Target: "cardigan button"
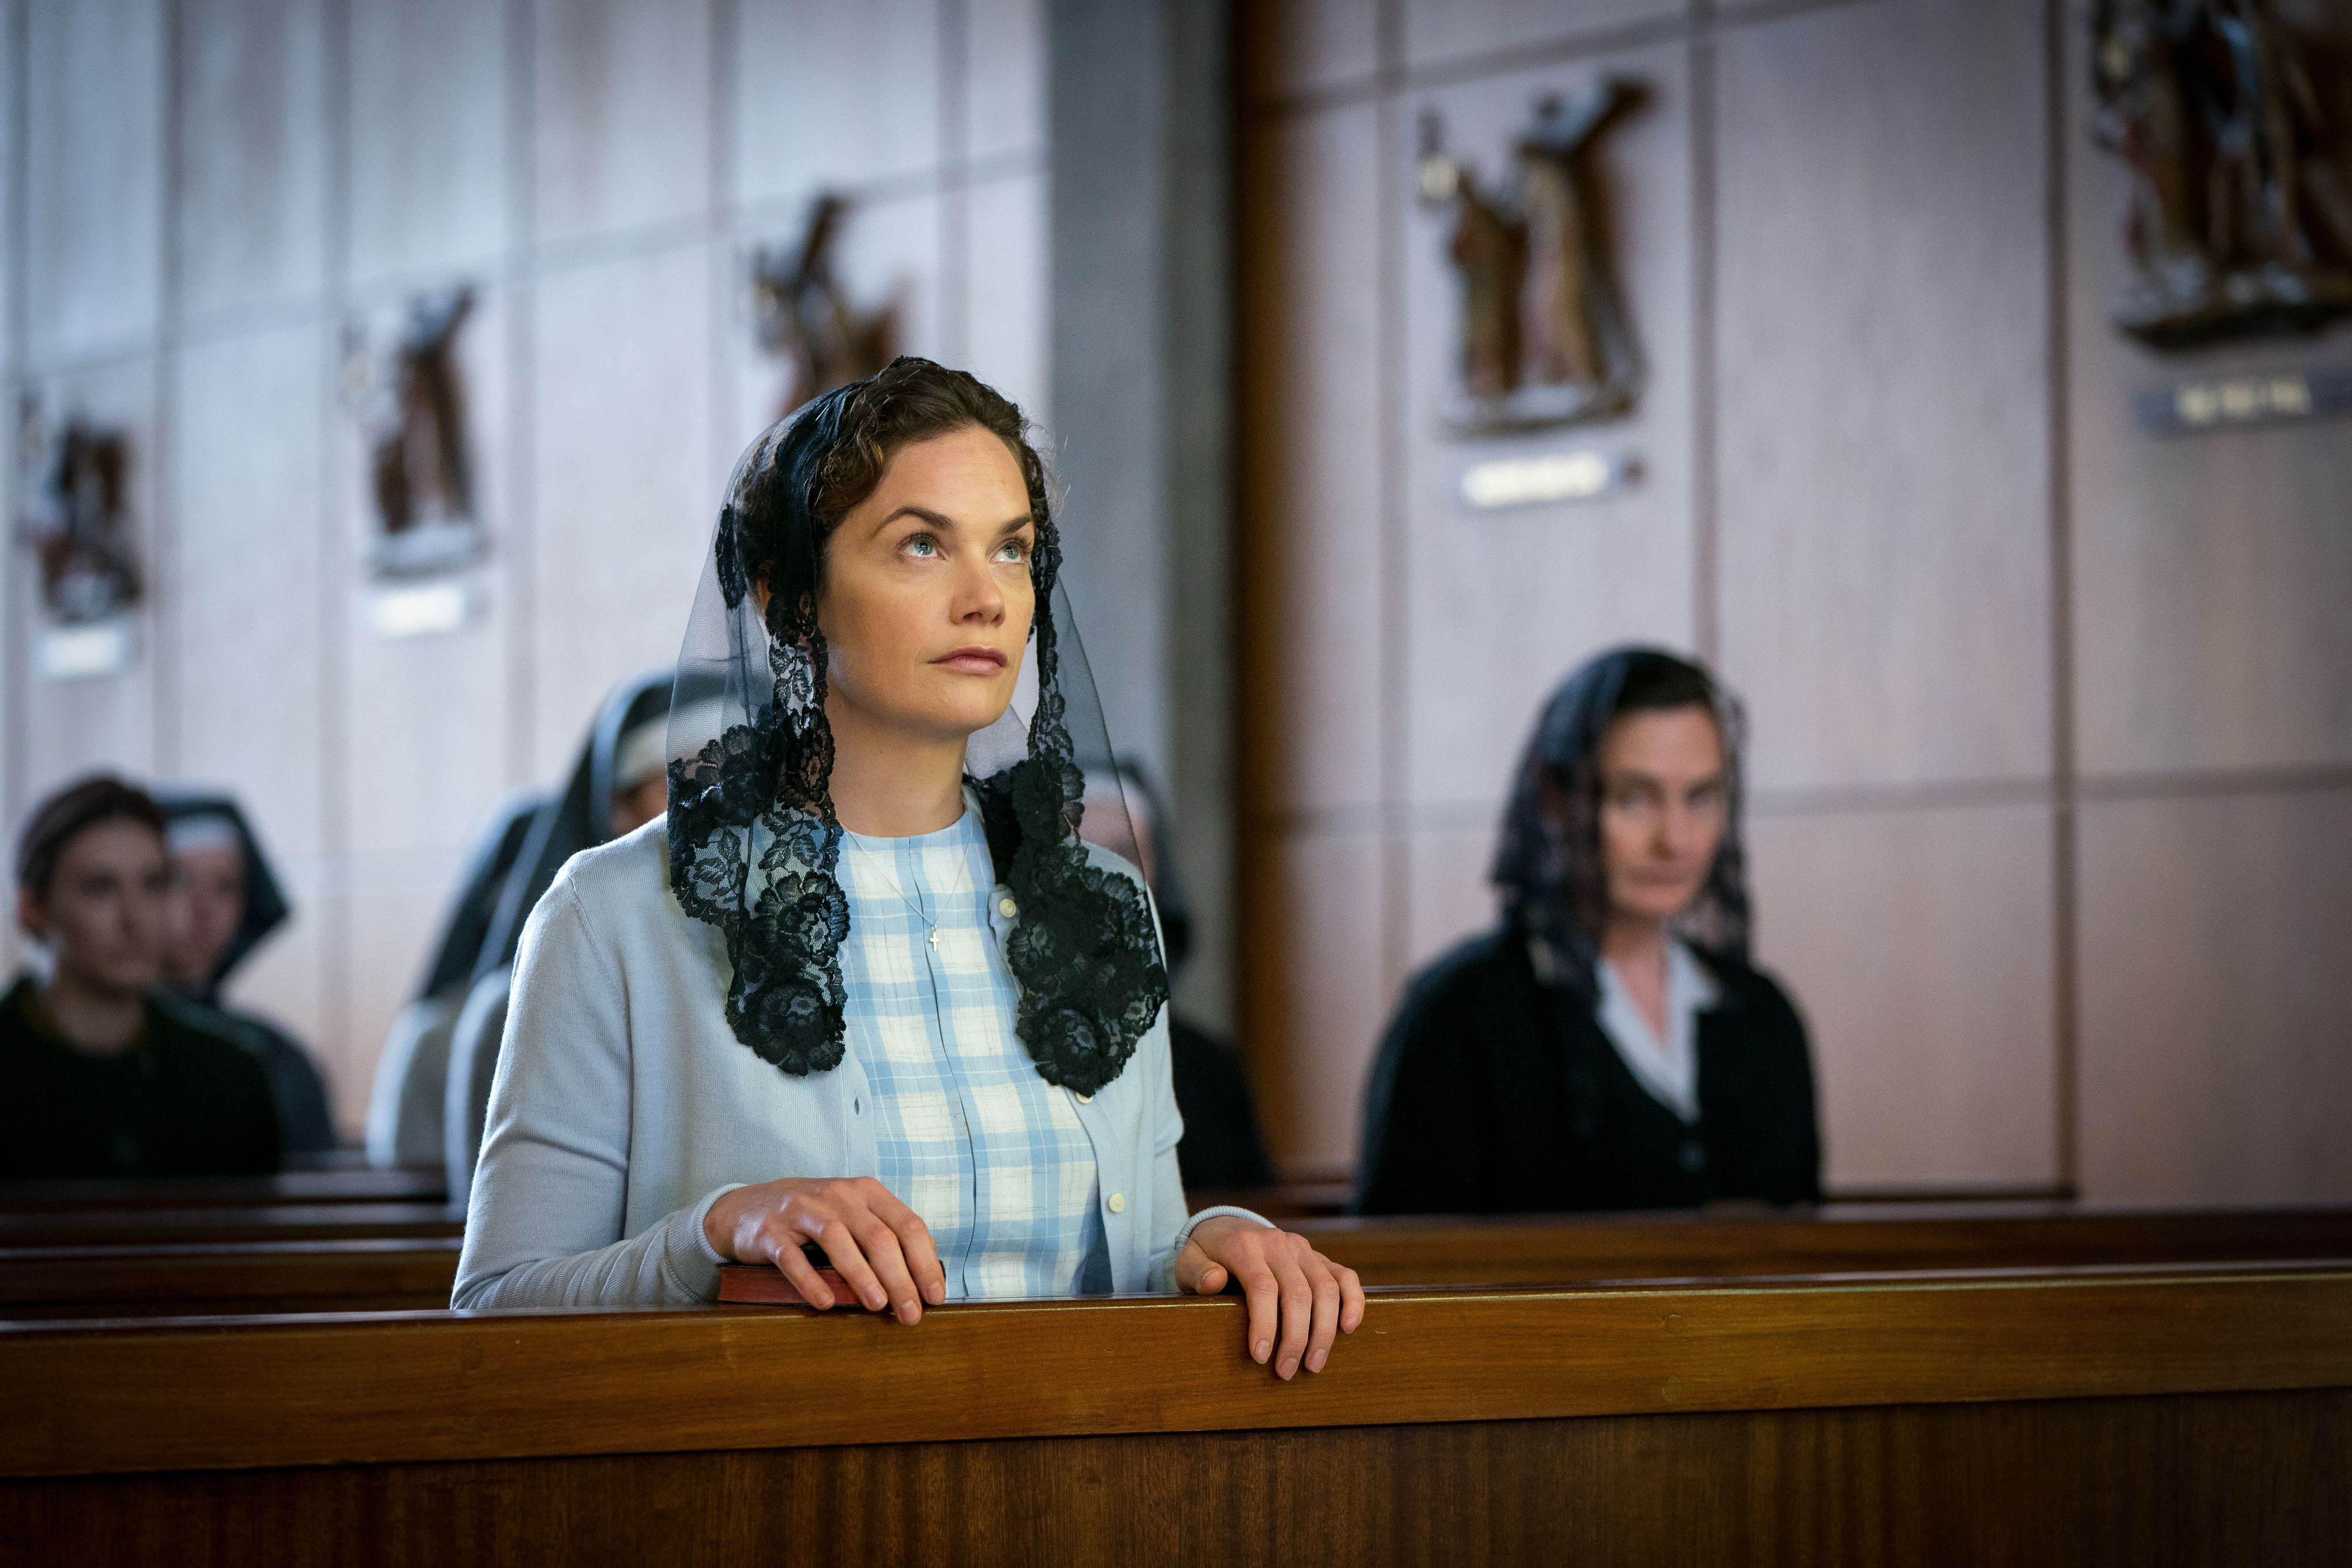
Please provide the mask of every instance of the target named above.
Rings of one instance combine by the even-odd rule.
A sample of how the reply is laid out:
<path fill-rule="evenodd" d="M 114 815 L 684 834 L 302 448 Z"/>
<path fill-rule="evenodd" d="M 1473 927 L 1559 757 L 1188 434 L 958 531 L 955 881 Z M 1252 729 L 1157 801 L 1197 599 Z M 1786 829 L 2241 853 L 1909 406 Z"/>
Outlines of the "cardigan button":
<path fill-rule="evenodd" d="M 1703 1144 L 1694 1139 L 1685 1141 L 1679 1151 L 1679 1164 L 1685 1172 L 1695 1175 L 1704 1170 L 1707 1164 L 1706 1151 Z"/>
<path fill-rule="evenodd" d="M 1077 1102 L 1082 1104 L 1091 1103 L 1093 1097 L 1090 1093 L 1078 1092 L 1075 1096 Z"/>
<path fill-rule="evenodd" d="M 1015 916 L 1019 911 L 1015 901 L 1010 896 L 1000 899 L 998 905 L 998 910 L 1001 915 L 1009 918 Z"/>
<path fill-rule="evenodd" d="M 1126 1201 L 1123 1195 L 1119 1193 L 1113 1193 L 1108 1202 L 1108 1207 L 1113 1214 L 1123 1212 Z"/>

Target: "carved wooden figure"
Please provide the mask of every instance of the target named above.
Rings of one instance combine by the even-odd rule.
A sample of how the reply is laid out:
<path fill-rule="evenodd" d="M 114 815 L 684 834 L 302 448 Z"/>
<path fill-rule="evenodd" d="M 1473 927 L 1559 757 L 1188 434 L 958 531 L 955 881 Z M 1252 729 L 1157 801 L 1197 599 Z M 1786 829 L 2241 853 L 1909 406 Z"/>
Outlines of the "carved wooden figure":
<path fill-rule="evenodd" d="M 1457 175 L 1456 219 L 1448 251 L 1461 286 L 1461 373 L 1464 390 L 1475 401 L 1505 398 L 1519 382 L 1521 369 L 1519 300 L 1527 272 L 1528 236 L 1526 225 L 1511 218 L 1476 192 L 1475 172 L 1464 165 Z"/>
<path fill-rule="evenodd" d="M 67 624 L 99 621 L 138 601 L 142 581 L 133 552 L 128 510 L 129 443 L 124 433 L 73 419 L 49 443 L 48 473 L 29 499 L 23 520 L 23 535 L 40 560 L 44 605 L 57 621 Z"/>
<path fill-rule="evenodd" d="M 1481 191 L 1473 166 L 1444 155 L 1435 117 L 1423 120 L 1422 195 L 1424 204 L 1452 208 L 1455 220 L 1448 253 L 1460 282 L 1461 388 L 1446 411 L 1450 423 L 1464 432 L 1530 428 L 1609 417 L 1631 410 L 1641 377 L 1639 355 L 1613 264 L 1606 189 L 1594 157 L 1596 143 L 1644 96 L 1638 84 L 1612 78 L 1567 103 L 1549 97 L 1538 105 L 1537 125 L 1515 145 L 1517 185 L 1497 193 Z"/>
<path fill-rule="evenodd" d="M 897 352 L 898 312 L 895 303 L 865 311 L 855 307 L 835 276 L 833 256 L 850 207 L 843 197 L 826 193 L 814 200 L 801 244 L 794 247 L 761 247 L 753 256 L 751 268 L 755 318 L 762 348 L 788 355 L 793 362 L 793 380 L 782 413 L 789 413 L 833 387 L 867 377 L 886 367 Z"/>
<path fill-rule="evenodd" d="M 2352 88 L 2344 43 L 2298 36 L 2281 26 L 2263 0 L 2098 0 L 2092 16 L 2096 140 L 2123 160 L 2131 176 L 2123 231 L 2133 270 L 2114 312 L 2120 329 L 2155 346 L 2169 348 L 2282 329 L 2309 329 L 2352 310 Z"/>
<path fill-rule="evenodd" d="M 389 576 L 434 571 L 462 564 L 479 551 L 480 533 L 475 512 L 464 385 L 457 356 L 457 337 L 475 303 L 471 287 L 462 286 L 412 300 L 392 373 L 388 410 L 372 446 L 371 476 L 381 533 L 376 566 Z"/>

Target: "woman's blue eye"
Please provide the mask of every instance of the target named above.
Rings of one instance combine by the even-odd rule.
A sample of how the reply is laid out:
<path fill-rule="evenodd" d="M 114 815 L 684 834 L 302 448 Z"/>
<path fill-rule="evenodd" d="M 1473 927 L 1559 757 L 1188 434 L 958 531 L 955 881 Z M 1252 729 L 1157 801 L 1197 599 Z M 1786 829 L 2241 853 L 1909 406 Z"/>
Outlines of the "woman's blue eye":
<path fill-rule="evenodd" d="M 932 555 L 937 553 L 936 542 L 927 537 L 919 537 L 909 540 L 907 548 L 915 553 L 926 555 Z"/>

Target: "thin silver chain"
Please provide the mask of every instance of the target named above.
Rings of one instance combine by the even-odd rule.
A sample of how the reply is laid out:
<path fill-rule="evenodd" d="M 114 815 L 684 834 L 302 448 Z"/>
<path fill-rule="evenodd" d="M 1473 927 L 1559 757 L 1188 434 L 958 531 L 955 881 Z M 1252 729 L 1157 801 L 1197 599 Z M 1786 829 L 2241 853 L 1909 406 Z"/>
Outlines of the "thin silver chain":
<path fill-rule="evenodd" d="M 938 946 L 940 934 L 937 923 L 904 892 L 889 866 L 879 856 L 859 845 L 852 844 L 857 853 L 879 870 L 891 888 L 928 927 L 929 946 Z"/>

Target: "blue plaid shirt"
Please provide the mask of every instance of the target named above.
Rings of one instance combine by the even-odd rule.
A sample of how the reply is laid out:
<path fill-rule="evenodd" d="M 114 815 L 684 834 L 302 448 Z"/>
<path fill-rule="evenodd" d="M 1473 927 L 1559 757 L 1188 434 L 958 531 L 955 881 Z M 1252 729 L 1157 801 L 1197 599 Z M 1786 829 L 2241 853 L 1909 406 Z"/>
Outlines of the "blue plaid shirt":
<path fill-rule="evenodd" d="M 1109 1291 L 1110 1273 L 1094 1149 L 1066 1090 L 1045 1083 L 1014 1030 L 1018 989 L 989 924 L 990 901 L 1000 896 L 979 817 L 969 810 L 952 827 L 923 836 L 891 840 L 845 833 L 839 865 L 852 925 L 840 954 L 847 999 L 847 1040 L 872 1084 L 881 1182 L 927 1222 L 945 1269 L 949 1299 L 1049 1297 Z"/>

